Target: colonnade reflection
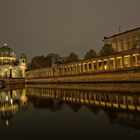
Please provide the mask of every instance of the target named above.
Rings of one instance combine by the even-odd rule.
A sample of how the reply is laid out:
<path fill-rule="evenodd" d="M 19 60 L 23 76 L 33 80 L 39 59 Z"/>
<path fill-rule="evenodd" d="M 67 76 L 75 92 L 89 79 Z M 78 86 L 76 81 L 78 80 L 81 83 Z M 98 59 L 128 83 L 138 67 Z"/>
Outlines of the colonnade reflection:
<path fill-rule="evenodd" d="M 52 112 L 57 111 L 61 111 L 63 112 L 64 107 L 67 106 L 75 112 L 78 113 L 80 109 L 81 111 L 83 108 L 83 106 L 87 108 L 91 112 L 96 115 L 98 112 L 102 111 L 107 115 L 110 122 L 111 123 L 118 123 L 124 125 L 126 125 L 137 128 L 140 128 L 140 90 L 134 88 L 134 87 L 139 88 L 138 84 L 133 84 L 133 88 L 128 83 L 128 87 L 129 87 L 134 90 L 130 90 L 126 88 L 126 93 L 124 88 L 124 91 L 115 90 L 115 87 L 119 87 L 119 85 L 114 84 L 114 90 L 110 91 L 104 90 L 101 89 L 101 85 L 89 85 L 91 84 L 84 85 L 80 85 L 76 84 L 75 86 L 67 84 L 68 85 L 27 85 L 22 89 L 0 90 L 0 122 L 3 122 L 8 126 L 12 119 L 19 111 L 25 111 L 25 114 L 28 110 L 28 106 L 29 108 L 32 104 L 35 109 L 43 109 L 47 110 L 48 109 L 52 111 Z M 98 90 L 97 86 L 99 86 L 101 90 Z M 110 88 L 112 86 L 113 88 L 113 84 L 110 84 Z M 127 83 L 125 86 L 124 85 L 122 86 L 127 87 Z M 104 87 L 103 84 L 102 87 Z"/>
<path fill-rule="evenodd" d="M 132 88 L 129 93 L 128 91 L 130 90 L 126 88 L 126 93 L 124 88 L 125 91 L 113 91 L 113 89 L 114 89 L 120 85 L 116 85 L 111 84 L 110 86 L 114 87 L 112 90 L 112 92 L 106 90 L 102 91 L 98 91 L 97 85 L 94 87 L 96 87 L 96 91 L 95 91 L 90 88 L 95 85 L 76 85 L 74 86 L 66 84 L 67 85 L 41 85 L 31 85 L 27 85 L 25 89 L 26 89 L 26 94 L 29 98 L 29 99 L 34 106 L 35 107 L 39 109 L 44 108 L 48 109 L 52 111 L 62 111 L 64 106 L 67 105 L 75 112 L 77 113 L 81 110 L 83 106 L 88 108 L 92 113 L 97 114 L 101 111 L 102 111 L 107 115 L 109 120 L 111 124 L 115 124 L 118 123 L 127 126 L 135 128 L 140 128 L 140 99 L 139 84 L 127 84 L 121 86 Z M 102 86 L 101 88 L 99 84 L 100 89 L 102 89 Z M 136 87 L 136 90 L 135 88 L 131 87 Z"/>
<path fill-rule="evenodd" d="M 139 93 L 132 93 L 134 94 L 124 92 L 124 91 L 120 93 L 116 92 L 109 92 L 105 91 L 103 92 L 99 91 L 87 90 L 88 88 L 88 86 L 87 86 L 85 91 L 84 88 L 79 90 L 75 88 L 75 89 L 70 88 L 69 90 L 67 85 L 67 89 L 61 88 L 58 87 L 60 86 L 56 86 L 55 88 L 49 86 L 45 88 L 41 87 L 42 88 L 35 86 L 27 86 L 26 89 L 26 95 L 30 97 L 34 97 L 48 100 L 52 100 L 54 102 L 58 102 L 73 103 L 88 106 L 95 106 L 108 108 L 125 110 L 136 111 L 140 111 L 140 97 Z M 99 87 L 101 88 L 100 85 Z"/>

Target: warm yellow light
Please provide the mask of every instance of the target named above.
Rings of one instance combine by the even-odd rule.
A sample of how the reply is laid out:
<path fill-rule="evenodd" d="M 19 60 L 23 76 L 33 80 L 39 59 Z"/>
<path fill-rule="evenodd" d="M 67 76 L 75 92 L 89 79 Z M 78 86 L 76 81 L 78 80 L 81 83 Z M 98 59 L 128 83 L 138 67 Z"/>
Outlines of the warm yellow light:
<path fill-rule="evenodd" d="M 6 120 L 6 126 L 9 126 L 9 122 L 10 121 Z"/>
<path fill-rule="evenodd" d="M 6 96 L 6 101 L 8 101 L 8 96 Z"/>
<path fill-rule="evenodd" d="M 10 103 L 11 101 L 11 106 L 13 103 L 13 99 L 11 97 Z"/>
<path fill-rule="evenodd" d="M 5 41 L 4 46 L 7 46 L 7 43 Z"/>

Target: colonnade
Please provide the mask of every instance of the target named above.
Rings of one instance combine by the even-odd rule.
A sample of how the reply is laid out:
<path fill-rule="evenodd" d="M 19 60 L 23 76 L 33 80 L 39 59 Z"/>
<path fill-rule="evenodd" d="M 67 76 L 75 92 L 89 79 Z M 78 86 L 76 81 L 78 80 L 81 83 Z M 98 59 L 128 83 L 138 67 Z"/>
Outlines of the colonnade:
<path fill-rule="evenodd" d="M 127 51 L 126 53 L 117 53 L 113 55 L 105 57 L 100 57 L 88 60 L 75 62 L 76 63 L 72 63 L 60 65 L 53 67 L 39 69 L 26 72 L 26 77 L 27 79 L 34 78 L 47 78 L 52 77 L 67 76 L 84 74 L 100 72 L 109 71 L 120 70 L 125 69 L 123 70 L 131 68 L 132 69 L 140 66 L 140 50 L 138 49 L 136 50 Z"/>

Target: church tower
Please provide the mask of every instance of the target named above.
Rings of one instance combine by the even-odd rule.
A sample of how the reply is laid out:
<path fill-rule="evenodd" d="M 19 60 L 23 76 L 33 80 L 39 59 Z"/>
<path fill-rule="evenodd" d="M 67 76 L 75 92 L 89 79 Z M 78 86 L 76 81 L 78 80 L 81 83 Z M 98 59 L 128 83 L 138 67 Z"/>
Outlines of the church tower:
<path fill-rule="evenodd" d="M 24 53 L 23 52 L 20 56 L 19 60 L 19 64 L 22 72 L 22 77 L 25 77 L 25 71 L 27 68 L 27 61 L 26 57 Z"/>

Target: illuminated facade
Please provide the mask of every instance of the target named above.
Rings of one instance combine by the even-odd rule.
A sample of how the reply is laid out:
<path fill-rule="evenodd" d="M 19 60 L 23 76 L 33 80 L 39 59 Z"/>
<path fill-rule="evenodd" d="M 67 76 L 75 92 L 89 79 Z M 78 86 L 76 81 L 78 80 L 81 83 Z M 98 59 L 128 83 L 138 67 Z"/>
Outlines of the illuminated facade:
<path fill-rule="evenodd" d="M 41 78 L 43 82 L 90 82 L 107 81 L 105 82 L 114 81 L 122 81 L 135 80 L 140 81 L 140 74 L 138 70 L 135 74 L 135 75 L 130 71 L 134 71 L 140 69 L 140 48 L 136 48 L 138 49 L 129 50 L 113 54 L 108 56 L 100 57 L 95 58 L 87 60 L 79 61 L 71 63 L 59 65 L 58 66 L 45 68 L 33 70 L 26 72 L 26 82 L 41 82 Z M 116 77 L 116 72 L 118 73 Z"/>
<path fill-rule="evenodd" d="M 5 42 L 4 44 L 0 49 L 0 77 L 4 77 L 17 78 L 25 77 L 26 63 L 26 58 L 25 54 L 21 54 L 20 58 L 18 60 L 16 56 L 16 55 L 13 50 L 9 47 L 8 46 Z"/>
<path fill-rule="evenodd" d="M 26 82 L 32 82 L 41 83 L 41 81 L 50 83 L 51 82 L 104 82 L 109 82 L 109 81 L 113 82 L 117 82 L 140 81 L 140 72 L 138 71 L 140 68 L 140 28 L 138 28 L 109 37 L 105 37 L 104 41 L 106 46 L 107 45 L 111 45 L 115 51 L 113 52 L 116 52 L 112 54 L 107 56 L 101 56 L 87 60 L 84 60 L 71 63 L 63 64 L 46 68 L 39 69 L 28 71 L 26 74 Z M 132 73 L 135 71 L 135 74 Z"/>
<path fill-rule="evenodd" d="M 131 30 L 118 34 L 108 37 L 104 37 L 104 41 L 105 45 L 111 45 L 112 47 L 115 51 L 115 52 L 119 52 L 127 50 L 130 50 L 136 48 L 140 48 L 140 28 L 136 28 L 136 29 Z"/>

